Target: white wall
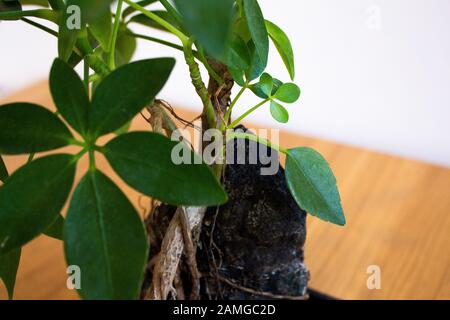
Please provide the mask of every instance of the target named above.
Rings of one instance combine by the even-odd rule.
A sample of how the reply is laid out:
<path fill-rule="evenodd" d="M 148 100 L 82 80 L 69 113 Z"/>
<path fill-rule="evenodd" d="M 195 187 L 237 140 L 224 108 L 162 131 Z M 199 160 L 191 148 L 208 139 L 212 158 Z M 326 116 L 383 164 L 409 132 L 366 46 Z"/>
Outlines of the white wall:
<path fill-rule="evenodd" d="M 291 35 L 296 55 L 298 82 L 303 91 L 301 101 L 289 107 L 292 122 L 282 127 L 298 132 L 440 164 L 450 166 L 450 0 L 260 0 L 267 18 L 277 23 Z M 0 96 L 47 76 L 52 59 L 56 54 L 55 39 L 23 23 L 0 23 Z M 177 68 L 161 96 L 177 105 L 198 109 L 199 102 L 189 84 L 181 56 L 170 49 L 141 42 L 135 59 L 157 56 L 176 56 L 178 60 Z M 287 81 L 288 77 L 273 47 L 269 72 Z M 269 126 L 277 126 L 266 107 L 255 114 L 252 120 Z M 238 113 L 256 102 L 255 98 L 248 94 L 237 109 Z M 147 33 L 147 28 L 138 30 Z"/>

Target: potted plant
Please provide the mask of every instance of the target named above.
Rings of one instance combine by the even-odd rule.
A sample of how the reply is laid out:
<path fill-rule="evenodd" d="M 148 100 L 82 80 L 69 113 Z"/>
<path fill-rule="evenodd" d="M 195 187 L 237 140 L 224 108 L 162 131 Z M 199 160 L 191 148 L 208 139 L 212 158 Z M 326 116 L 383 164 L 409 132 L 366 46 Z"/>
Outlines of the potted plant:
<path fill-rule="evenodd" d="M 67 264 L 79 268 L 81 276 L 80 296 L 85 299 L 143 299 L 273 298 L 306 299 L 309 274 L 303 263 L 303 246 L 306 234 L 305 222 L 306 212 L 332 223 L 344 225 L 345 221 L 334 176 L 326 161 L 318 152 L 306 147 L 286 149 L 246 130 L 240 123 L 256 109 L 267 108 L 274 120 L 285 123 L 290 116 L 283 104 L 295 103 L 300 97 L 300 88 L 292 82 L 285 83 L 264 72 L 268 63 L 269 41 L 273 42 L 293 81 L 295 74 L 293 50 L 286 34 L 275 24 L 265 19 L 257 0 L 142 0 L 97 0 L 0 0 L 0 20 L 20 20 L 55 36 L 58 42 L 58 57 L 54 61 L 49 78 L 50 90 L 58 112 L 54 113 L 42 106 L 21 102 L 0 106 L 0 155 L 29 154 L 29 162 L 10 176 L 0 156 L 0 276 L 12 297 L 22 246 L 42 233 L 63 240 Z M 213 129 L 212 137 L 196 152 L 184 141 L 174 141 L 178 130 L 171 107 L 156 98 L 176 64 L 173 58 L 159 58 L 131 62 L 138 37 L 183 51 L 185 66 L 203 108 L 201 131 L 204 135 Z M 103 154 L 116 172 L 129 186 L 159 202 L 144 223 L 130 202 L 117 186 L 96 165 L 97 154 Z M 255 163 L 242 165 L 228 162 L 228 153 L 238 150 L 238 142 L 244 142 L 244 154 L 267 147 L 269 155 L 278 157 L 278 151 L 286 154 L 286 166 L 269 175 L 261 175 L 262 164 L 258 155 Z M 129 132 L 129 122 L 145 108 L 150 112 L 148 132 Z M 255 94 L 255 105 L 234 118 L 242 94 L 248 90 Z M 77 163 L 84 156 L 89 157 L 89 169 L 79 183 L 73 186 Z M 76 155 L 57 152 L 36 157 L 40 153 L 56 150 L 71 145 L 80 148 Z M 151 36 L 151 29 L 164 30 L 177 41 L 171 42 Z M 149 27 L 148 35 L 136 34 L 129 27 L 133 22 Z M 85 64 L 82 78 L 72 69 L 80 63 Z M 60 213 L 66 202 L 70 202 L 67 217 L 63 218 Z M 100 144 L 97 139 L 108 134 L 112 137 L 108 143 Z M 209 77 L 207 86 L 201 76 L 201 68 L 205 69 Z M 181 154 L 192 162 L 180 162 L 173 156 Z M 52 29 L 40 23 L 42 19 L 54 24 Z M 210 162 L 201 157 L 210 149 Z M 236 96 L 231 95 L 234 86 L 241 87 Z M 158 1 L 164 10 L 154 8 Z"/>

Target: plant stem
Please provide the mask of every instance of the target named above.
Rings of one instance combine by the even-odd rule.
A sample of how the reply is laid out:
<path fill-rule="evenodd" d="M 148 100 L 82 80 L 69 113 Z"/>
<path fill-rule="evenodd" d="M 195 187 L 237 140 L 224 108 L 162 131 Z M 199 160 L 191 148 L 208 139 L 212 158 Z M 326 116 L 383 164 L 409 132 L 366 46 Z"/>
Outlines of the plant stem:
<path fill-rule="evenodd" d="M 58 37 L 58 32 L 55 31 L 43 25 L 29 19 L 25 17 L 21 18 L 22 21 L 33 26 L 42 30 L 56 37 Z"/>
<path fill-rule="evenodd" d="M 183 46 L 175 44 L 171 42 L 157 38 L 140 34 L 134 33 L 130 31 L 126 31 L 127 34 L 133 37 L 145 40 L 150 41 L 164 45 L 178 50 L 183 51 Z M 193 52 L 194 56 L 198 57 L 198 53 L 197 52 Z"/>
<path fill-rule="evenodd" d="M 160 2 L 165 8 L 176 20 L 179 24 L 181 24 L 181 20 L 182 22 L 180 15 L 176 9 L 168 2 L 170 1 L 164 0 L 160 0 Z"/>
<path fill-rule="evenodd" d="M 198 50 L 199 59 L 203 64 L 207 70 L 210 76 L 212 76 L 214 79 L 219 85 L 219 86 L 223 84 L 223 80 L 221 78 L 216 72 L 210 65 L 204 53 L 204 51 L 202 47 L 196 45 L 196 46 Z"/>
<path fill-rule="evenodd" d="M 247 84 L 243 87 L 242 87 L 238 94 L 236 96 L 231 103 L 224 117 L 224 128 L 222 129 L 225 129 L 228 123 L 232 113 L 232 111 L 237 102 L 243 94 L 248 87 L 247 88 Z"/>
<path fill-rule="evenodd" d="M 89 169 L 90 171 L 94 171 L 96 170 L 95 157 L 95 152 L 94 148 L 90 148 L 89 151 Z"/>
<path fill-rule="evenodd" d="M 287 154 L 288 150 L 276 144 L 275 144 L 268 140 L 257 136 L 252 134 L 238 132 L 234 132 L 230 130 L 231 131 L 227 132 L 226 139 L 227 142 L 231 140 L 236 138 L 239 139 L 245 139 L 261 143 L 277 151 L 279 151 L 285 154 Z"/>
<path fill-rule="evenodd" d="M 175 27 L 157 15 L 149 11 L 135 3 L 129 0 L 122 0 L 130 6 L 139 11 L 146 16 L 159 24 L 173 34 L 178 37 L 183 44 L 183 45 L 189 41 L 188 37 L 183 33 Z"/>
<path fill-rule="evenodd" d="M 89 83 L 90 83 L 89 80 L 90 75 L 89 74 L 89 65 L 86 60 L 85 58 L 84 61 L 84 83 L 85 87 L 88 97 L 90 96 Z"/>
<path fill-rule="evenodd" d="M 115 18 L 113 31 L 109 44 L 108 65 L 110 70 L 113 70 L 115 67 L 115 52 L 117 37 L 120 25 L 122 7 L 123 5 L 123 0 L 119 0 L 117 6 Z"/>
<path fill-rule="evenodd" d="M 272 99 L 268 98 L 267 98 L 250 109 L 234 121 L 227 127 L 230 128 L 228 129 L 233 128 L 237 125 L 244 119 L 253 112 L 260 107 Z"/>
<path fill-rule="evenodd" d="M 198 95 L 201 99 L 203 106 L 203 113 L 206 117 L 207 123 L 209 128 L 216 128 L 217 123 L 214 108 L 210 99 L 208 92 L 204 83 L 202 79 L 198 64 L 196 62 L 192 53 L 192 41 L 188 41 L 184 46 L 184 52 L 185 60 L 189 68 L 190 72 L 190 76 L 195 89 Z"/>
<path fill-rule="evenodd" d="M 93 54 L 92 56 L 93 50 L 90 46 L 88 41 L 83 40 L 82 44 L 78 43 L 76 48 L 74 48 L 74 52 L 85 59 L 93 70 L 103 76 L 109 73 L 109 70 L 107 66 L 100 58 Z M 27 18 L 21 18 L 22 21 L 33 26 L 42 30 L 58 38 L 58 32 L 55 31 L 41 24 L 31 20 Z"/>

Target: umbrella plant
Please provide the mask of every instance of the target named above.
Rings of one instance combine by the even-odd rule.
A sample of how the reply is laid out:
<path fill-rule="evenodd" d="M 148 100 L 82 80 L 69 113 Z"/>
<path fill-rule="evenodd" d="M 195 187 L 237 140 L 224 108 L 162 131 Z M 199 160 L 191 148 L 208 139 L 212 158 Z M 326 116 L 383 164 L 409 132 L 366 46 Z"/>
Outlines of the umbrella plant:
<path fill-rule="evenodd" d="M 335 178 L 328 164 L 319 153 L 308 147 L 287 149 L 252 134 L 232 130 L 256 110 L 264 108 L 275 121 L 286 123 L 289 119 L 288 105 L 296 102 L 300 96 L 300 88 L 293 83 L 295 76 L 294 53 L 289 39 L 284 31 L 274 23 L 265 19 L 257 0 L 117 0 L 0 0 L 0 20 L 25 23 L 42 30 L 57 40 L 58 48 L 49 76 L 50 91 L 57 111 L 52 113 L 47 107 L 25 102 L 12 103 L 0 106 L 0 152 L 1 156 L 30 155 L 27 163 L 10 175 L 4 161 L 0 159 L 0 276 L 12 298 L 22 247 L 41 234 L 63 240 L 67 265 L 78 266 L 82 272 L 82 285 L 78 290 L 81 297 L 87 299 L 138 299 L 150 250 L 144 226 L 134 207 L 121 190 L 96 164 L 97 157 L 102 154 L 125 183 L 142 194 L 165 203 L 185 208 L 184 212 L 195 215 L 197 211 L 188 209 L 215 206 L 226 203 L 227 197 L 221 179 L 225 165 L 218 163 L 205 163 L 193 149 L 186 150 L 196 160 L 194 164 L 176 164 L 171 158 L 172 150 L 181 142 L 170 139 L 170 134 L 177 129 L 171 113 L 157 98 L 175 66 L 175 59 L 166 57 L 132 61 L 138 38 L 183 52 L 184 59 L 177 63 L 189 73 L 199 102 L 202 106 L 202 130 L 215 129 L 228 141 L 232 139 L 249 139 L 286 154 L 285 175 L 290 192 L 300 207 L 312 215 L 335 224 L 344 225 L 345 221 Z M 274 45 L 286 67 L 286 74 L 277 76 L 291 79 L 285 82 L 265 72 L 268 62 L 270 42 Z M 148 131 L 134 132 L 129 130 L 129 124 L 145 108 L 151 113 L 153 126 Z M 89 157 L 89 168 L 75 186 L 76 165 L 82 157 Z M 255 105 L 244 110 L 240 99 L 246 91 L 254 93 Z M 143 34 L 133 33 L 132 24 L 141 24 L 149 29 Z M 166 32 L 172 41 L 155 36 L 154 29 Z M 78 150 L 70 154 L 57 150 L 71 145 Z M 85 66 L 81 77 L 73 69 L 79 65 Z M 111 138 L 105 145 L 98 139 L 106 135 Z M 69 202 L 66 218 L 60 211 Z M 239 87 L 237 94 L 232 96 L 232 87 Z"/>

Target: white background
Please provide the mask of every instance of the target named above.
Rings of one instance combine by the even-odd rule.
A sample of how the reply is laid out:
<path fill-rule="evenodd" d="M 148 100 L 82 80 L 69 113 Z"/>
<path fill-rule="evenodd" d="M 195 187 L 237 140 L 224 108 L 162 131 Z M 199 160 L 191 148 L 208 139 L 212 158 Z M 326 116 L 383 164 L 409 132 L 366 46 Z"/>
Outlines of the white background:
<path fill-rule="evenodd" d="M 280 126 L 289 130 L 443 165 L 450 166 L 450 0 L 259 0 L 266 17 L 285 29 L 291 37 L 296 55 L 297 71 L 297 82 L 302 88 L 301 102 L 289 106 L 291 120 L 289 124 Z M 46 78 L 53 58 L 57 52 L 55 38 L 20 22 L 0 22 L 0 97 L 40 79 Z M 177 68 L 160 96 L 176 105 L 199 110 L 199 102 L 192 89 L 181 56 L 172 50 L 140 41 L 136 59 L 161 56 L 176 56 L 178 61 Z M 269 72 L 285 81 L 289 80 L 280 58 L 272 47 Z M 263 108 L 251 117 L 254 122 L 273 127 L 278 126 L 271 118 L 267 108 Z M 258 101 L 251 95 L 247 95 L 236 109 L 239 114 Z M 137 28 L 139 32 L 150 32 L 149 29 Z"/>

